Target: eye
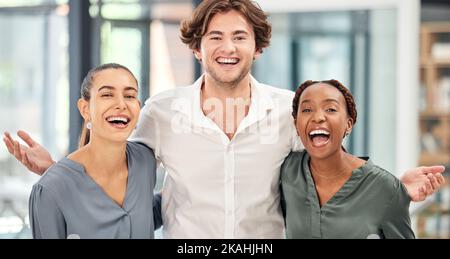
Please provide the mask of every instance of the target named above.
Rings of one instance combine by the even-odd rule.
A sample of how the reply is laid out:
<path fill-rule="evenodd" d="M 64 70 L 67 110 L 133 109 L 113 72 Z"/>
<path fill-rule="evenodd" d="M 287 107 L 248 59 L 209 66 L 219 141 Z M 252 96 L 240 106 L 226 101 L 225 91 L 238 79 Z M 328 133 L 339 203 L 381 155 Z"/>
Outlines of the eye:
<path fill-rule="evenodd" d="M 218 37 L 211 37 L 210 40 L 219 40 L 222 38 Z"/>
<path fill-rule="evenodd" d="M 336 112 L 338 111 L 334 108 L 328 108 L 327 107 L 326 112 Z"/>
<path fill-rule="evenodd" d="M 306 109 L 302 109 L 302 113 L 307 113 L 312 112 L 312 110 L 308 108 L 304 108 Z"/>
<path fill-rule="evenodd" d="M 234 40 L 242 41 L 240 40 L 245 40 L 246 38 L 242 36 L 238 36 L 234 38 L 236 39 Z"/>
<path fill-rule="evenodd" d="M 103 93 L 102 92 L 101 97 L 112 97 L 113 96 L 112 93 Z"/>
<path fill-rule="evenodd" d="M 125 95 L 125 98 L 130 99 L 134 99 L 137 98 L 133 95 Z"/>

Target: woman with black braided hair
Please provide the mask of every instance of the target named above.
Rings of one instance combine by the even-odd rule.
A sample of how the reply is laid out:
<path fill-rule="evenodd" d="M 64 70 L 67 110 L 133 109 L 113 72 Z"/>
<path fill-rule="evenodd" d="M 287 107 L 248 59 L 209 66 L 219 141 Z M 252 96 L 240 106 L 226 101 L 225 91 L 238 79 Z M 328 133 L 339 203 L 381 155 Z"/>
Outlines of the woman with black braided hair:
<path fill-rule="evenodd" d="M 298 88 L 293 103 L 293 114 L 298 134 L 307 150 L 300 152 L 292 152 L 286 159 L 281 170 L 282 205 L 286 224 L 286 233 L 288 238 L 415 238 L 410 226 L 409 208 L 410 198 L 405 188 L 397 178 L 385 170 L 375 165 L 369 160 L 364 160 L 350 154 L 342 147 L 342 141 L 351 131 L 356 121 L 357 115 L 356 106 L 351 92 L 336 80 L 326 81 L 307 81 Z"/>

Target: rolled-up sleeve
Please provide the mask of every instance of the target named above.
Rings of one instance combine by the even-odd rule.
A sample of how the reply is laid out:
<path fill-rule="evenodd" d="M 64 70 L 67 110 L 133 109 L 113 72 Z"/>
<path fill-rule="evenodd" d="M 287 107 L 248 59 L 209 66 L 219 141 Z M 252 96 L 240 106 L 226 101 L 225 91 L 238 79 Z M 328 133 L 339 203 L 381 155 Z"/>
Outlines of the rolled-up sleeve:
<path fill-rule="evenodd" d="M 45 189 L 42 185 L 37 184 L 34 185 L 30 196 L 29 203 L 30 222 L 33 238 L 38 239 L 66 239 L 66 224 L 63 215 L 50 191 Z"/>

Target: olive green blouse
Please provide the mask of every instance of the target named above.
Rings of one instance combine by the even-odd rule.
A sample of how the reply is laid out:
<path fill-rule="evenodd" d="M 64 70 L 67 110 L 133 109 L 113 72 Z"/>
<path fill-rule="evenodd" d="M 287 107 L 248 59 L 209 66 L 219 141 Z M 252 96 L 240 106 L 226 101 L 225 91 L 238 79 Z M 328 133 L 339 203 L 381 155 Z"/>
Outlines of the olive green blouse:
<path fill-rule="evenodd" d="M 375 165 L 369 160 L 361 167 L 353 171 L 351 177 L 329 201 L 321 207 L 309 167 L 310 157 L 306 151 L 292 152 L 286 159 L 282 166 L 281 171 L 282 206 L 285 219 L 287 238 L 403 238 L 415 238 L 410 225 L 409 208 L 410 198 L 405 188 L 397 178 L 385 170 Z"/>

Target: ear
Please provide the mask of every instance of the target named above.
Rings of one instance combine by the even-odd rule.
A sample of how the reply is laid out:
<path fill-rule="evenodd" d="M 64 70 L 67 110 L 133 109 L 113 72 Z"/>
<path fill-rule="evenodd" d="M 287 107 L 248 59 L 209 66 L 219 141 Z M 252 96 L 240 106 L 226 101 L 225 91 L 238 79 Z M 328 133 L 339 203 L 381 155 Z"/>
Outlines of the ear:
<path fill-rule="evenodd" d="M 78 109 L 81 115 L 85 121 L 89 121 L 90 119 L 89 106 L 89 102 L 85 100 L 82 98 L 80 98 L 77 103 Z"/>
<path fill-rule="evenodd" d="M 294 123 L 296 130 L 297 136 L 300 137 L 300 130 L 297 126 L 297 119 L 294 119 L 294 121 L 295 125 Z"/>
<path fill-rule="evenodd" d="M 348 117 L 347 121 L 346 134 L 347 135 L 349 135 L 351 132 L 353 127 L 353 123 L 354 123 L 352 118 Z"/>
<path fill-rule="evenodd" d="M 194 55 L 197 60 L 200 61 L 202 60 L 202 55 L 200 49 L 196 49 L 198 50 L 193 50 Z"/>
<path fill-rule="evenodd" d="M 254 55 L 253 60 L 256 60 L 261 55 L 262 51 L 263 50 L 256 49 Z"/>

